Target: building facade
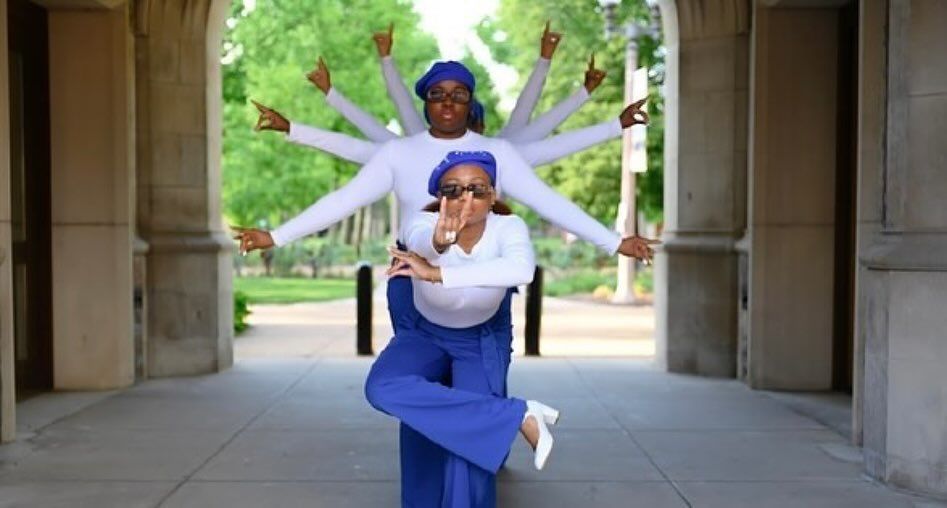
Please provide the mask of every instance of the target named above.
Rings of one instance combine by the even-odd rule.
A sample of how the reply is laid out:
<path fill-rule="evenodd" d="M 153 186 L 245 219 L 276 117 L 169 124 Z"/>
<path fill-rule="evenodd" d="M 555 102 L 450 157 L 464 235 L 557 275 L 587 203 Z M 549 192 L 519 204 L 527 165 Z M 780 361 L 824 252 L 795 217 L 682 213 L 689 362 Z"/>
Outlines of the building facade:
<path fill-rule="evenodd" d="M 659 0 L 666 46 L 665 237 L 656 264 L 658 363 L 670 371 L 741 379 L 752 388 L 776 390 L 832 390 L 852 392 L 854 441 L 864 449 L 866 472 L 895 486 L 947 496 L 947 352 L 947 53 L 947 3 L 939 0 Z M 14 440 L 16 400 L 40 391 L 116 389 L 146 378 L 216 372 L 232 365 L 231 245 L 220 216 L 221 111 L 220 47 L 228 0 L 0 0 L 0 195 L 0 439 Z"/>

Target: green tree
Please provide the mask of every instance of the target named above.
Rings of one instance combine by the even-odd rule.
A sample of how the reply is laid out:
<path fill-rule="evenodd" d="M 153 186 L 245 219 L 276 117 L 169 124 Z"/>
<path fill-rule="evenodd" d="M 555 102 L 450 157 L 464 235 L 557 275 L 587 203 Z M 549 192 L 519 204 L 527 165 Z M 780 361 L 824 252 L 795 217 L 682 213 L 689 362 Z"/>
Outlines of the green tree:
<path fill-rule="evenodd" d="M 514 66 L 524 82 L 535 62 L 543 24 L 550 19 L 554 31 L 562 32 L 564 37 L 557 50 L 537 111 L 541 112 L 562 100 L 581 86 L 590 54 L 595 52 L 596 66 L 607 71 L 608 75 L 587 104 L 560 127 L 558 131 L 566 131 L 617 117 L 623 108 L 624 37 L 607 39 L 604 32 L 604 17 L 600 8 L 587 0 L 551 0 L 540 2 L 525 0 L 502 0 L 496 20 L 486 20 L 479 25 L 478 33 L 498 61 Z M 613 224 L 620 199 L 620 141 L 615 140 L 538 169 L 539 174 L 549 183 L 605 224 Z M 646 37 L 639 42 L 639 64 L 648 66 L 652 71 L 649 111 L 652 122 L 648 132 L 649 169 L 647 173 L 638 177 L 638 205 L 650 221 L 660 221 L 662 216 L 663 174 L 663 103 L 658 88 L 663 80 L 663 55 L 657 41 Z M 622 24 L 632 20 L 647 21 L 649 12 L 644 0 L 623 0 L 617 11 L 616 22 Z M 517 210 L 535 221 L 535 215 L 522 209 Z"/>

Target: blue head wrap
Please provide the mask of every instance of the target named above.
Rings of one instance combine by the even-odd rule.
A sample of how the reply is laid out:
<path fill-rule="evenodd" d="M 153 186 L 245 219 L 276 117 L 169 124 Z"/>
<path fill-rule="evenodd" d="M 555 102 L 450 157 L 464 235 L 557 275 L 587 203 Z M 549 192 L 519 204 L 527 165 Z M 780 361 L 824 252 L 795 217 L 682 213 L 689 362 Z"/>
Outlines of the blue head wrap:
<path fill-rule="evenodd" d="M 476 80 L 473 75 L 462 63 L 455 61 L 435 62 L 430 69 L 415 83 L 415 93 L 422 101 L 426 100 L 426 95 L 429 89 L 434 85 L 439 82 L 447 80 L 454 80 L 464 84 L 472 95 L 475 91 Z"/>
<path fill-rule="evenodd" d="M 496 176 L 496 161 L 494 157 L 490 152 L 482 151 L 451 151 L 446 156 L 433 171 L 430 177 L 428 185 L 428 191 L 432 196 L 436 196 L 439 189 L 439 183 L 441 178 L 452 168 L 461 164 L 473 164 L 482 168 L 489 176 L 491 185 L 495 186 Z"/>
<path fill-rule="evenodd" d="M 478 101 L 474 99 L 471 103 L 470 114 L 470 118 L 473 123 L 485 123 L 485 113 L 484 106 Z"/>

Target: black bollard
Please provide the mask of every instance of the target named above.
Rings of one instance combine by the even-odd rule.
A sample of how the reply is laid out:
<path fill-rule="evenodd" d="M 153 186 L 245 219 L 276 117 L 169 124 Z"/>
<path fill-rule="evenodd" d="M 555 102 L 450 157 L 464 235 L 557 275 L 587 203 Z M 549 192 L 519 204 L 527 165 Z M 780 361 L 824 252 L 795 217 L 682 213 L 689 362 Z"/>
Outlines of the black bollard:
<path fill-rule="evenodd" d="M 357 282 L 356 290 L 357 306 L 357 354 L 363 356 L 369 356 L 373 355 L 372 337 L 372 295 L 373 290 L 372 277 L 372 269 L 370 263 L 364 261 L 359 263 L 356 274 Z"/>
<path fill-rule="evenodd" d="M 541 266 L 537 265 L 535 270 L 533 282 L 527 287 L 526 304 L 525 343 L 525 354 L 528 356 L 540 356 L 540 338 L 542 307 L 543 277 L 543 270 Z"/>

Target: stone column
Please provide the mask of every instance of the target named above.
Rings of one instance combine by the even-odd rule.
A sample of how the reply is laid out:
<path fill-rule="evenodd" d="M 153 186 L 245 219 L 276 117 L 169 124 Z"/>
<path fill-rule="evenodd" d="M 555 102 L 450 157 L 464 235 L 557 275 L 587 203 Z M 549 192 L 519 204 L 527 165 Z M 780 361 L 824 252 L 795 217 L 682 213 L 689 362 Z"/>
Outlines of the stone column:
<path fill-rule="evenodd" d="M 11 441 L 15 438 L 15 374 L 13 316 L 13 297 L 11 264 L 12 250 L 12 220 L 10 204 L 10 129 L 8 57 L 7 2 L 0 2 L 0 443 Z"/>
<path fill-rule="evenodd" d="M 838 146 L 839 32 L 839 11 L 835 8 L 818 9 L 770 8 L 758 4 L 754 10 L 752 35 L 750 137 L 748 264 L 747 381 L 752 388 L 794 390 L 827 390 L 832 388 L 834 264 L 837 155 Z"/>
<path fill-rule="evenodd" d="M 219 0 L 136 1 L 138 137 L 138 225 L 141 238 L 148 243 L 147 266 L 147 371 L 150 376 L 187 375 L 220 371 L 232 365 L 232 339 L 231 240 L 223 231 L 220 206 L 221 90 L 219 59 L 222 29 L 229 2 Z"/>
<path fill-rule="evenodd" d="M 746 227 L 746 128 L 748 93 L 748 59 L 750 4 L 748 0 L 662 0 L 661 5 L 667 51 L 665 153 L 665 221 L 664 244 L 655 257 L 657 362 L 670 371 L 732 378 L 736 369 L 737 317 L 737 255 L 734 244 Z"/>
<path fill-rule="evenodd" d="M 132 230 L 134 210 L 134 94 L 133 42 L 128 25 L 127 6 L 110 9 L 49 9 L 51 187 L 52 205 L 53 345 L 55 389 L 112 389 L 133 383 Z"/>
<path fill-rule="evenodd" d="M 947 58 L 947 4 L 939 0 L 890 0 L 888 13 L 887 110 L 884 165 L 880 195 L 875 187 L 864 190 L 862 207 L 876 206 L 875 213 L 864 220 L 879 218 L 877 234 L 866 224 L 861 229 L 870 239 L 861 251 L 860 262 L 864 268 L 858 283 L 859 317 L 865 359 L 862 413 L 863 439 L 867 472 L 899 487 L 947 496 L 947 368 L 947 221 L 947 142 Z M 863 181 L 873 177 L 867 173 Z"/>

